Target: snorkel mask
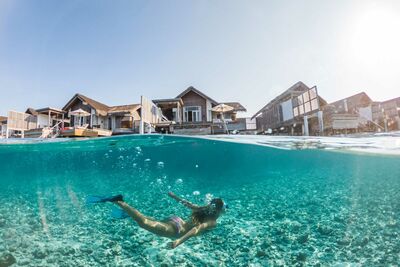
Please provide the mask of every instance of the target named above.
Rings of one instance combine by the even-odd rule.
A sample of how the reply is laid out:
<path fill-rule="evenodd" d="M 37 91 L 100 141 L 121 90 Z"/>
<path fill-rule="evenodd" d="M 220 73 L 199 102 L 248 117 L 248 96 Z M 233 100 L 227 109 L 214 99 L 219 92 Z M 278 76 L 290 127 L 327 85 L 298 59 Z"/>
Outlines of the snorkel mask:
<path fill-rule="evenodd" d="M 226 211 L 229 207 L 224 200 L 223 202 L 222 200 L 223 204 L 221 208 L 222 213 L 223 212 L 227 212 Z M 211 210 L 216 211 L 217 209 L 217 203 L 213 202 L 210 203 L 211 209 Z"/>
<path fill-rule="evenodd" d="M 228 208 L 229 210 L 229 205 L 225 202 L 224 201 L 223 208 L 222 208 L 225 212 Z"/>

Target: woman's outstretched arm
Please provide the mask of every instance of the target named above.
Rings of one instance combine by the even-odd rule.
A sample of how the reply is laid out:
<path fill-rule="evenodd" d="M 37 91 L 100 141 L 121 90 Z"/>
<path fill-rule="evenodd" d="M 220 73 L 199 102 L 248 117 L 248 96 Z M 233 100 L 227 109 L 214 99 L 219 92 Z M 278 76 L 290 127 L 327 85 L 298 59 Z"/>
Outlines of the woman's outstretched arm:
<path fill-rule="evenodd" d="M 172 198 L 181 203 L 187 207 L 191 209 L 197 209 L 200 207 L 186 200 L 179 197 L 172 192 L 169 192 L 168 195 Z"/>
<path fill-rule="evenodd" d="M 170 243 L 170 248 L 174 249 L 175 248 L 184 242 L 188 239 L 194 236 L 196 236 L 200 234 L 206 230 L 210 229 L 216 226 L 216 221 L 210 221 L 203 223 L 195 227 L 194 227 L 183 236 Z"/>

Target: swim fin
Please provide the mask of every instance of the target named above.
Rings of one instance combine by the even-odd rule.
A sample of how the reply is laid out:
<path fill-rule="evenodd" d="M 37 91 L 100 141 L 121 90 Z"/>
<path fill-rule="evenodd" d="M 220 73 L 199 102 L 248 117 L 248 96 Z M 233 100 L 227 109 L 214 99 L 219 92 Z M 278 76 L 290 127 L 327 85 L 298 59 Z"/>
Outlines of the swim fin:
<path fill-rule="evenodd" d="M 124 211 L 116 207 L 113 207 L 111 214 L 112 217 L 118 219 L 124 219 L 129 217 L 129 215 Z"/>
<path fill-rule="evenodd" d="M 88 196 L 86 199 L 86 204 L 102 203 L 106 202 L 110 202 L 123 201 L 123 196 L 121 195 L 118 195 L 109 197 L 101 196 Z"/>

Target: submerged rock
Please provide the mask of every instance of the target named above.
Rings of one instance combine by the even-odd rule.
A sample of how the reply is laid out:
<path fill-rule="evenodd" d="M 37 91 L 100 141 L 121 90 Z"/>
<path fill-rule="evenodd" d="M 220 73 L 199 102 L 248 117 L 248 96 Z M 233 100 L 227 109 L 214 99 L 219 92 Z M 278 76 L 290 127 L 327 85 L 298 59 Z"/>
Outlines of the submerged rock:
<path fill-rule="evenodd" d="M 308 233 L 306 234 L 300 235 L 297 239 L 298 243 L 302 244 L 306 243 L 309 239 L 309 235 Z"/>
<path fill-rule="evenodd" d="M 263 250 L 258 250 L 256 254 L 256 257 L 260 258 L 261 257 L 265 257 L 267 255 L 265 251 Z"/>
<path fill-rule="evenodd" d="M 41 249 L 37 249 L 32 253 L 34 257 L 34 258 L 38 259 L 42 259 L 46 258 L 47 254 L 45 250 Z"/>
<path fill-rule="evenodd" d="M 331 227 L 322 225 L 319 224 L 317 227 L 317 231 L 322 235 L 330 235 L 333 231 L 333 229 Z"/>
<path fill-rule="evenodd" d="M 3 255 L 0 258 L 0 267 L 7 267 L 12 265 L 17 262 L 16 261 L 15 257 L 11 254 L 9 253 L 7 253 Z"/>
<path fill-rule="evenodd" d="M 351 242 L 351 240 L 347 238 L 344 238 L 337 241 L 337 243 L 338 245 L 343 246 L 348 246 Z"/>
<path fill-rule="evenodd" d="M 392 219 L 393 220 L 389 220 L 386 225 L 388 226 L 386 227 L 394 228 L 398 226 L 398 225 L 397 221 Z"/>
<path fill-rule="evenodd" d="M 302 262 L 306 261 L 307 257 L 307 254 L 303 252 L 300 252 L 297 256 L 297 258 L 296 256 L 297 261 L 301 261 Z"/>
<path fill-rule="evenodd" d="M 354 242 L 354 245 L 358 246 L 363 247 L 367 245 L 369 241 L 369 238 L 367 237 L 361 237 L 357 238 Z"/>

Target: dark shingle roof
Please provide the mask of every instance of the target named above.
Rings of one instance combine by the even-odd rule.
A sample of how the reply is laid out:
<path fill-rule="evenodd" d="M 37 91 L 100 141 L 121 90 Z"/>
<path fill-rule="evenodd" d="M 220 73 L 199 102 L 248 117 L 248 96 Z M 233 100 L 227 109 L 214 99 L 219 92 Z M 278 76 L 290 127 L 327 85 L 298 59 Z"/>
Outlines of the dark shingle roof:
<path fill-rule="evenodd" d="M 33 115 L 38 115 L 38 112 L 33 108 L 27 108 L 27 111 L 26 109 L 25 113 Z"/>

